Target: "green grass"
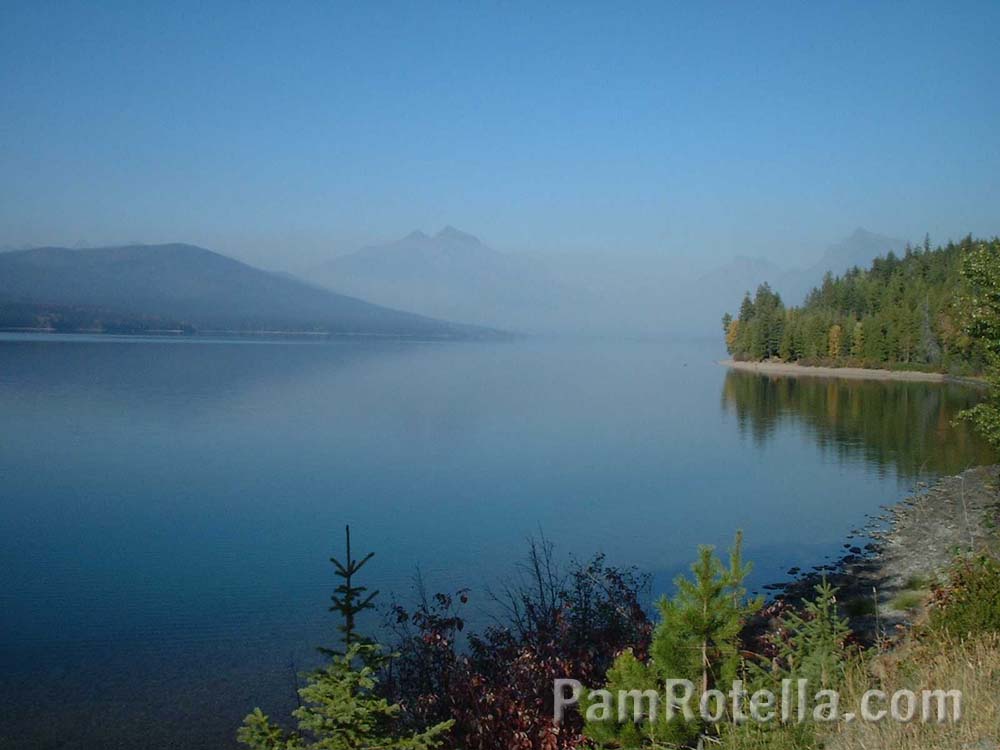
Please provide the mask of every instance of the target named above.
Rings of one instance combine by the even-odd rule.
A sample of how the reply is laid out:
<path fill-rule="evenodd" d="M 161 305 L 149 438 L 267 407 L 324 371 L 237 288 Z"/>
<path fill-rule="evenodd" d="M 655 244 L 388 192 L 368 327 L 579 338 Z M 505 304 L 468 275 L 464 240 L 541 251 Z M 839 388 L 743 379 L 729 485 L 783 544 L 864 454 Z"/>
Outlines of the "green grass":
<path fill-rule="evenodd" d="M 922 591 L 931 588 L 932 580 L 928 577 L 915 574 L 906 579 L 903 585 L 903 590 L 914 591 Z"/>
<path fill-rule="evenodd" d="M 918 609 L 923 603 L 925 596 L 924 592 L 916 591 L 904 591 L 899 594 L 891 601 L 890 606 L 894 609 L 902 611 L 910 611 Z"/>

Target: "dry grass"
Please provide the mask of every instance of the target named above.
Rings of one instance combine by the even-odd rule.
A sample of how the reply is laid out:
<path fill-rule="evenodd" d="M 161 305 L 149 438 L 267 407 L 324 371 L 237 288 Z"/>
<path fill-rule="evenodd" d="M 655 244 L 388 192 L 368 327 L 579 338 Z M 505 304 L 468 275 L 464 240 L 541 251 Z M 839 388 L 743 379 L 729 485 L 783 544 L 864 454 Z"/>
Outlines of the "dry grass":
<path fill-rule="evenodd" d="M 839 724 L 821 745 L 836 750 L 993 750 L 1000 739 L 1000 634 L 990 633 L 962 642 L 936 641 L 929 643 L 912 643 L 890 653 L 858 662 L 850 671 L 842 696 L 842 705 L 858 706 L 865 691 L 874 688 L 885 690 L 888 694 L 905 687 L 918 693 L 925 689 L 957 689 L 963 692 L 963 716 L 959 722 L 942 724 L 924 723 L 917 720 L 904 724 L 887 719 L 877 723 L 856 722 Z"/>
<path fill-rule="evenodd" d="M 721 743 L 707 743 L 705 748 L 717 747 L 723 750 L 966 750 L 997 750 L 1000 746 L 1000 634 L 990 633 L 962 642 L 952 642 L 936 639 L 932 642 L 909 641 L 891 652 L 877 656 L 866 654 L 851 664 L 841 695 L 841 712 L 858 712 L 862 695 L 869 689 L 882 689 L 889 695 L 900 689 L 911 689 L 919 696 L 923 689 L 961 690 L 963 694 L 961 722 L 940 724 L 922 723 L 918 719 L 904 724 L 887 719 L 876 723 L 867 723 L 857 719 L 849 723 L 774 726 L 746 725 L 725 733 Z"/>

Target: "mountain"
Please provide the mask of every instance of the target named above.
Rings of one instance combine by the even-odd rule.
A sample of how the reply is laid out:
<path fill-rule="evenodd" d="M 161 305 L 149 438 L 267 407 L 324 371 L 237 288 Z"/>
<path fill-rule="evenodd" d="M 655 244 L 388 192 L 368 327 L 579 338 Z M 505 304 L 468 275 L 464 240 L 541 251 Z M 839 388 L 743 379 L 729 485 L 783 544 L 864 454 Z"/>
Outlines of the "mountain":
<path fill-rule="evenodd" d="M 331 259 L 309 273 L 309 278 L 329 288 L 384 304 L 438 318 L 463 320 L 472 323 L 531 332 L 549 332 L 570 326 L 590 314 L 594 301 L 593 294 L 559 283 L 543 265 L 529 257 L 495 251 L 473 235 L 448 226 L 433 236 L 417 231 L 387 244 L 369 246 L 350 254 Z"/>
<path fill-rule="evenodd" d="M 7 327 L 51 326 L 64 329 L 145 330 L 160 328 L 181 328 L 185 330 L 284 331 L 447 338 L 489 335 L 496 333 L 390 309 L 317 287 L 299 280 L 264 271 L 206 249 L 184 244 L 168 244 L 76 249 L 49 247 L 0 253 L 0 325 Z"/>
<path fill-rule="evenodd" d="M 900 254 L 905 249 L 906 241 L 876 234 L 859 227 L 848 237 L 828 246 L 816 261 L 804 267 L 785 269 L 765 259 L 740 256 L 700 277 L 693 283 L 699 295 L 714 297 L 723 292 L 729 300 L 748 291 L 753 293 L 758 285 L 766 281 L 789 304 L 799 304 L 813 287 L 820 283 L 826 273 L 841 274 L 854 267 L 867 267 L 874 258 L 886 255 L 890 251 Z"/>
<path fill-rule="evenodd" d="M 862 228 L 857 228 L 850 236 L 829 246 L 821 259 L 813 268 L 821 267 L 834 273 L 838 274 L 856 266 L 862 268 L 868 267 L 875 258 L 887 255 L 890 251 L 899 254 L 904 252 L 906 241 L 870 232 Z"/>
<path fill-rule="evenodd" d="M 767 282 L 773 285 L 783 273 L 779 266 L 766 259 L 738 256 L 728 263 L 700 276 L 692 285 L 691 293 L 703 299 L 714 301 L 722 298 L 731 299 L 734 294 L 740 296 L 747 290 L 753 291 L 758 285 Z"/>
<path fill-rule="evenodd" d="M 757 287 L 766 281 L 786 304 L 801 304 L 808 292 L 821 281 L 826 273 L 840 274 L 856 266 L 867 267 L 873 259 L 892 250 L 898 254 L 905 248 L 905 241 L 876 234 L 860 228 L 846 238 L 827 247 L 814 262 L 804 267 L 787 269 L 763 258 L 739 256 L 689 282 L 679 284 L 672 296 L 680 305 L 691 328 L 698 332 L 717 331 L 722 310 L 726 309 L 733 299 L 740 300 L 747 291 L 753 295 Z"/>
<path fill-rule="evenodd" d="M 905 249 L 906 241 L 870 232 L 862 228 L 858 228 L 848 237 L 829 246 L 818 261 L 803 269 L 793 269 L 777 276 L 772 284 L 790 304 L 798 304 L 802 302 L 809 291 L 822 281 L 824 275 L 829 272 L 835 275 L 841 274 L 856 266 L 863 268 L 868 267 L 874 258 L 886 255 L 890 251 L 900 255 Z"/>
<path fill-rule="evenodd" d="M 867 265 L 873 258 L 891 249 L 901 249 L 905 243 L 860 229 L 817 255 L 816 261 L 803 268 L 786 269 L 764 259 L 741 256 L 699 277 L 661 257 L 631 254 L 624 249 L 589 256 L 581 253 L 523 255 L 499 252 L 472 235 L 450 226 L 431 236 L 417 230 L 396 241 L 367 247 L 333 259 L 310 271 L 307 277 L 325 287 L 393 307 L 436 317 L 534 333 L 579 333 L 599 335 L 715 335 L 722 310 L 729 301 L 767 281 L 791 303 L 799 302 L 827 271 L 840 273 L 857 264 Z"/>

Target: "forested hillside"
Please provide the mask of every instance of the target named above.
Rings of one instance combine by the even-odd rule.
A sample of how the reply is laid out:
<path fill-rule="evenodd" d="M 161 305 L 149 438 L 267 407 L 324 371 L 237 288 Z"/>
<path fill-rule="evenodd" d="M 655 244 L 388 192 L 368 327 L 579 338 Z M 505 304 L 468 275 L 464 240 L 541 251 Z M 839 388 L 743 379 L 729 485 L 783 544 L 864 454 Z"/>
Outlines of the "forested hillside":
<path fill-rule="evenodd" d="M 39 329 L 65 332 L 140 333 L 157 331 L 196 332 L 280 332 L 446 339 L 497 337 L 497 331 L 437 320 L 373 304 L 254 267 L 203 248 L 182 244 L 166 244 L 79 249 L 50 247 L 0 253 L 0 329 Z"/>
<path fill-rule="evenodd" d="M 928 239 L 921 248 L 907 248 L 901 257 L 891 252 L 873 261 L 869 269 L 854 268 L 838 278 L 827 273 L 820 286 L 813 289 L 802 306 L 786 308 L 779 296 L 766 284 L 759 286 L 754 297 L 746 294 L 736 318 L 727 313 L 723 318 L 727 349 L 735 359 L 756 360 L 775 358 L 807 364 L 825 364 L 931 370 L 960 374 L 981 373 L 987 366 L 987 354 L 983 343 L 968 335 L 969 309 L 966 279 L 963 275 L 963 261 L 978 247 L 1000 262 L 1000 240 L 975 240 L 970 237 L 932 250 Z"/>

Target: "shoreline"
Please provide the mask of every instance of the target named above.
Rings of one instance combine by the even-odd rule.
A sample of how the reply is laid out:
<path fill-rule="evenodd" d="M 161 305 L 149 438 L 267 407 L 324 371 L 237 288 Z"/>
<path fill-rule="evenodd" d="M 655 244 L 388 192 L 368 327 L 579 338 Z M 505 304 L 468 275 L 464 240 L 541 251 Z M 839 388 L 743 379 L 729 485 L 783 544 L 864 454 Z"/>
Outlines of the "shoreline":
<path fill-rule="evenodd" d="M 941 582 L 957 551 L 996 549 L 1000 544 L 996 531 L 1000 505 L 997 488 L 1000 483 L 1000 465 L 974 467 L 954 476 L 945 476 L 929 485 L 920 482 L 913 493 L 895 503 L 880 506 L 880 514 L 867 516 L 864 527 L 852 529 L 843 546 L 846 551 L 839 559 L 817 565 L 806 571 L 791 569 L 792 580 L 764 586 L 771 602 L 795 607 L 814 596 L 813 587 L 825 578 L 838 589 L 838 598 L 856 636 L 865 644 L 904 633 L 924 612 L 924 604 L 913 604 L 913 597 L 926 598 L 935 583 Z"/>
<path fill-rule="evenodd" d="M 773 362 L 737 361 L 732 359 L 723 359 L 716 363 L 731 369 L 768 375 L 785 375 L 795 377 L 818 377 L 866 380 L 951 383 L 983 388 L 987 387 L 987 383 L 983 380 L 973 377 L 961 377 L 938 373 L 909 370 L 896 370 L 849 367 L 806 366 L 795 363 Z"/>
<path fill-rule="evenodd" d="M 284 341 L 305 340 L 368 340 L 417 342 L 421 343 L 503 341 L 519 338 L 517 334 L 500 332 L 493 336 L 436 336 L 400 333 L 303 331 L 287 330 L 211 330 L 191 331 L 176 329 L 155 329 L 127 332 L 112 332 L 94 329 L 85 329 L 62 331 L 46 328 L 23 328 L 0 328 L 0 336 L 31 336 L 68 338 L 77 337 L 83 338 L 130 339 L 154 339 L 188 341 L 230 341 L 239 339 Z"/>

